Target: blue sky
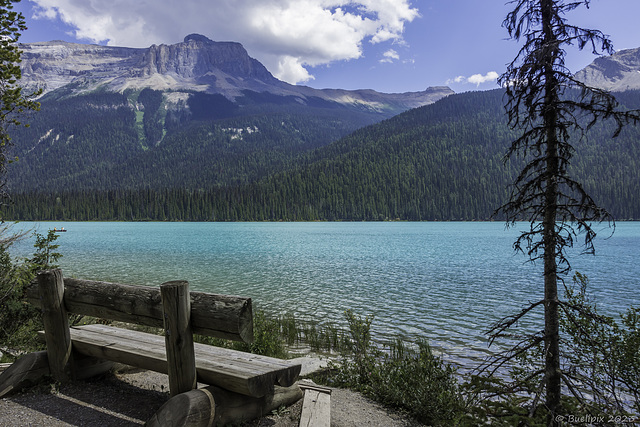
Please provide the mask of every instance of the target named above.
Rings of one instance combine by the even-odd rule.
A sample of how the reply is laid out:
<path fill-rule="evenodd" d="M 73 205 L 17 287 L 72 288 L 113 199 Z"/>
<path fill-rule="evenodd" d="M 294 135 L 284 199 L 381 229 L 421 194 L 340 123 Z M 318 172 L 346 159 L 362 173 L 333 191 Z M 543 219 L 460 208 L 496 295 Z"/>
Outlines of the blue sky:
<path fill-rule="evenodd" d="M 236 41 L 242 43 L 251 56 L 259 60 L 277 77 L 285 81 L 321 88 L 372 89 L 383 92 L 400 92 L 419 91 L 431 86 L 447 85 L 457 92 L 496 88 L 495 76 L 502 72 L 518 51 L 518 44 L 508 39 L 502 21 L 510 9 L 503 0 L 175 0 L 24 0 L 15 7 L 24 13 L 29 28 L 19 40 L 24 43 L 57 39 L 82 43 L 95 43 L 132 47 L 146 47 L 152 44 L 170 44 L 180 42 L 188 33 L 200 33 L 216 41 Z M 592 0 L 590 9 L 581 8 L 567 17 L 572 24 L 601 30 L 610 36 L 617 50 L 640 47 L 640 0 Z M 595 59 L 591 53 L 569 49 L 566 63 L 572 71 L 578 71 Z"/>

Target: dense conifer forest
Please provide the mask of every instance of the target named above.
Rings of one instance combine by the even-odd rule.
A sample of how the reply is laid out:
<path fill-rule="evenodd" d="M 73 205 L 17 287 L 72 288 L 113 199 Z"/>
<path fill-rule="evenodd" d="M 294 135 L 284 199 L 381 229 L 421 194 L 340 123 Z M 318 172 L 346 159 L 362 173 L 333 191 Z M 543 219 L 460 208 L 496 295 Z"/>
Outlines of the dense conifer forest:
<path fill-rule="evenodd" d="M 381 120 L 376 114 L 364 114 L 336 106 L 332 108 L 317 101 L 318 106 L 299 107 L 284 97 L 275 97 L 257 102 L 248 94 L 235 104 L 220 95 L 192 94 L 189 99 L 175 105 L 163 104 L 162 92 L 145 89 L 138 93 L 93 93 L 82 96 L 43 99 L 41 110 L 27 119 L 31 127 L 16 129 L 12 135 L 15 146 L 13 152 L 20 160 L 9 165 L 8 186 L 13 194 L 34 191 L 100 190 L 180 187 L 185 188 L 207 188 L 247 183 L 285 168 L 301 153 L 330 143 L 361 127 Z"/>
<path fill-rule="evenodd" d="M 291 105 L 264 115 L 265 103 L 242 108 L 262 109 L 262 114 L 220 117 L 224 109 L 208 118 L 185 118 L 163 110 L 157 94 L 142 91 L 137 100 L 146 113 L 140 118 L 127 104 L 126 95 L 108 94 L 94 111 L 87 111 L 86 102 L 72 97 L 61 107 L 38 114 L 59 114 L 59 138 L 52 143 L 49 135 L 46 150 L 36 144 L 31 150 L 41 150 L 40 161 L 48 165 L 38 171 L 14 168 L 12 202 L 1 212 L 5 219 L 36 220 L 284 221 L 299 220 L 488 220 L 504 201 L 522 159 L 503 163 L 503 157 L 515 135 L 507 126 L 501 90 L 452 95 L 432 105 L 414 109 L 384 121 L 352 131 L 354 120 L 342 120 L 332 110 L 319 107 L 311 112 L 300 113 Z M 571 171 L 598 203 L 609 210 L 617 220 L 640 219 L 640 128 L 627 127 L 618 138 L 612 139 L 614 124 L 599 123 L 582 138 L 575 137 L 576 152 Z M 640 108 L 640 91 L 619 93 L 618 100 L 628 108 Z M 92 125 L 64 131 L 65 126 L 74 127 L 73 108 L 82 108 L 82 120 Z M 68 147 L 80 138 L 92 142 L 78 157 Z M 89 162 L 92 166 L 79 175 L 68 174 L 77 162 Z M 34 119 L 31 140 L 49 132 Z M 207 105 L 224 101 L 198 98 L 197 105 Z M 183 121 L 178 133 L 171 125 Z M 358 124 L 365 125 L 363 116 Z"/>

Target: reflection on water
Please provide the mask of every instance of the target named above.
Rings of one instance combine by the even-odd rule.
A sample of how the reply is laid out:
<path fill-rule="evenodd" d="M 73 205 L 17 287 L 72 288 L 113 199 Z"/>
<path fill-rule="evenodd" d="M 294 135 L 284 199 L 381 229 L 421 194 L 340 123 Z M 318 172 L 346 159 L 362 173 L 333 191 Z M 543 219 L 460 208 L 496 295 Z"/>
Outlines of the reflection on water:
<path fill-rule="evenodd" d="M 523 255 L 513 254 L 512 243 L 522 227 L 506 230 L 502 223 L 112 223 L 66 223 L 19 223 L 20 228 L 36 227 L 42 234 L 49 228 L 64 226 L 69 231 L 60 235 L 61 266 L 65 275 L 85 278 L 144 285 L 157 285 L 165 281 L 180 279 L 190 281 L 191 289 L 252 297 L 255 306 L 273 313 L 292 313 L 300 318 L 343 324 L 343 311 L 350 308 L 360 315 L 375 315 L 373 329 L 378 339 L 400 336 L 410 339 L 426 337 L 451 358 L 468 364 L 470 359 L 488 354 L 485 332 L 492 323 L 542 296 L 541 266 L 528 263 Z M 640 305 L 640 267 L 636 265 L 640 240 L 640 223 L 619 223 L 614 237 L 596 241 L 597 256 L 579 256 L 579 249 L 571 257 L 574 268 L 590 277 L 592 291 L 598 299 L 599 309 L 610 314 L 622 311 L 631 304 Z M 28 254 L 31 250 L 32 241 L 16 248 L 16 253 Z M 532 328 L 541 322 L 539 317 L 521 326 Z"/>

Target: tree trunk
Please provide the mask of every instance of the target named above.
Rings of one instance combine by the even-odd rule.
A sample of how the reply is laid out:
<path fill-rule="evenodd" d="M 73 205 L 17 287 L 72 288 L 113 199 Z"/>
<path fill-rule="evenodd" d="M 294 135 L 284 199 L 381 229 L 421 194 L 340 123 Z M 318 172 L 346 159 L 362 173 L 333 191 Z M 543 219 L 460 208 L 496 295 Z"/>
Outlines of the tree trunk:
<path fill-rule="evenodd" d="M 544 252 L 545 322 L 545 366 L 546 404 L 548 412 L 547 425 L 552 426 L 557 425 L 556 415 L 560 405 L 561 393 L 561 379 L 559 345 L 559 310 L 557 288 L 557 236 L 556 229 L 558 194 L 558 188 L 557 177 L 560 173 L 558 153 L 558 119 L 555 107 L 558 101 L 557 83 L 554 66 L 559 55 L 558 42 L 553 30 L 552 18 L 554 5 L 552 0 L 541 0 L 542 22 L 546 51 L 544 62 L 545 86 L 543 119 L 546 130 L 546 182 L 544 206 L 543 231 Z"/>

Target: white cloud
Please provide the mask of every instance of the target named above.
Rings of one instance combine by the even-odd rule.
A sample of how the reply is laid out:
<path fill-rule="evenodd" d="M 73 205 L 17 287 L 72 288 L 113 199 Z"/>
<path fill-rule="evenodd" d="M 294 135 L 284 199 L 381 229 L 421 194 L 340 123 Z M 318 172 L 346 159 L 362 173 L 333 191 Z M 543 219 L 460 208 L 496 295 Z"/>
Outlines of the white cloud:
<path fill-rule="evenodd" d="M 390 49 L 383 54 L 384 58 L 379 61 L 379 62 L 384 63 L 391 63 L 395 60 L 399 60 L 400 56 L 399 55 L 395 50 L 391 49 Z"/>
<path fill-rule="evenodd" d="M 478 85 L 489 82 L 497 80 L 499 76 L 497 72 L 493 71 L 491 71 L 485 75 L 477 74 L 471 76 L 466 80 L 470 83 Z"/>
<path fill-rule="evenodd" d="M 467 81 L 466 77 L 462 76 L 458 76 L 454 78 L 447 80 L 446 83 L 448 85 L 454 83 L 462 83 Z"/>
<path fill-rule="evenodd" d="M 79 39 L 119 46 L 144 47 L 154 44 L 171 44 L 181 41 L 187 34 L 200 33 L 216 41 L 239 41 L 277 77 L 292 83 L 307 81 L 314 78 L 305 67 L 326 64 L 336 61 L 361 58 L 363 42 L 377 43 L 388 42 L 401 43 L 405 24 L 419 16 L 418 10 L 406 0 L 166 0 L 159 2 L 151 0 L 33 0 L 39 7 L 35 15 L 42 19 L 60 19 L 75 29 L 74 36 Z"/>
<path fill-rule="evenodd" d="M 481 84 L 490 82 L 497 81 L 499 75 L 496 71 L 491 71 L 484 75 L 480 74 L 475 74 L 469 77 L 462 76 L 458 76 L 452 79 L 447 80 L 446 83 L 448 85 L 454 83 L 464 83 L 462 84 L 468 83 L 475 84 L 477 87 Z"/>
<path fill-rule="evenodd" d="M 306 70 L 301 62 L 297 58 L 289 56 L 280 56 L 275 59 L 278 63 L 277 67 L 273 72 L 273 74 L 278 76 L 279 79 L 290 82 L 302 82 L 314 79 L 314 77 Z"/>

